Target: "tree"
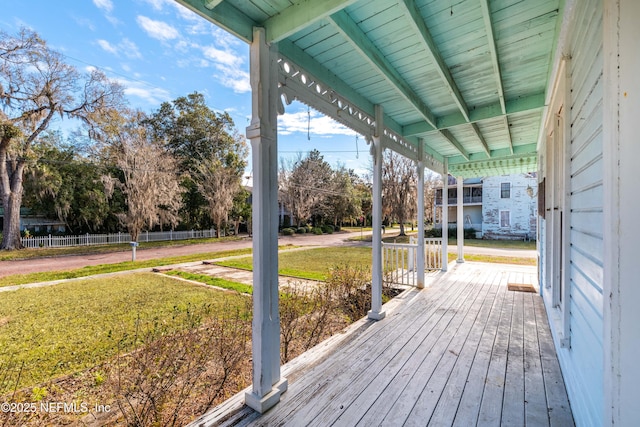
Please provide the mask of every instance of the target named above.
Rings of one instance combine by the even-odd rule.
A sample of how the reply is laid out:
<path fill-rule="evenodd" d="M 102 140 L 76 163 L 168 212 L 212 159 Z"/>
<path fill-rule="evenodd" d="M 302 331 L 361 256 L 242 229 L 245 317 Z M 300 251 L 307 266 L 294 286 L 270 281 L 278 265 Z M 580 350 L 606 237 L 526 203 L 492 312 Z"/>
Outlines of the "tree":
<path fill-rule="evenodd" d="M 103 224 L 112 212 L 104 192 L 104 188 L 101 178 L 102 174 L 99 166 L 90 162 L 78 152 L 77 146 L 70 143 L 63 143 L 60 132 L 46 132 L 35 140 L 32 149 L 35 159 L 28 164 L 24 179 L 24 203 L 33 210 L 50 218 L 56 218 L 65 223 L 69 229 L 76 233 L 97 231 L 103 228 Z"/>
<path fill-rule="evenodd" d="M 81 120 L 89 125 L 105 111 L 119 106 L 122 101 L 122 88 L 107 80 L 103 73 L 96 70 L 83 77 L 74 67 L 65 63 L 62 55 L 52 49 L 34 32 L 23 29 L 14 37 L 0 31 L 0 102 L 4 107 L 0 112 L 0 196 L 4 210 L 4 228 L 0 249 L 18 249 L 23 247 L 20 238 L 19 222 L 23 193 L 23 176 L 33 143 L 39 135 L 47 129 L 56 115 Z"/>
<path fill-rule="evenodd" d="M 362 205 L 359 193 L 355 185 L 359 180 L 352 169 L 350 170 L 343 166 L 339 166 L 333 173 L 332 182 L 332 194 L 329 195 L 328 201 L 328 205 L 333 218 L 334 225 L 341 225 L 345 221 L 350 221 L 362 216 Z"/>
<path fill-rule="evenodd" d="M 432 223 L 436 220 L 433 216 L 434 212 L 433 209 L 435 205 L 436 189 L 442 185 L 439 175 L 436 174 L 430 171 L 425 174 L 425 184 L 424 189 L 425 193 L 424 197 L 425 207 L 424 205 L 425 213 L 425 220 L 430 223 Z"/>
<path fill-rule="evenodd" d="M 241 177 L 235 169 L 223 165 L 218 159 L 212 158 L 202 160 L 197 164 L 194 178 L 200 192 L 206 200 L 211 218 L 216 225 L 217 233 L 217 237 L 221 236 L 222 223 L 227 221 L 230 212 L 233 206 L 235 197 L 241 191 Z"/>
<path fill-rule="evenodd" d="M 245 188 L 241 186 L 240 191 L 236 194 L 230 214 L 231 219 L 234 220 L 236 233 L 239 233 L 239 226 L 241 221 L 245 221 L 247 230 L 247 231 L 251 236 L 252 207 L 250 201 L 251 193 Z"/>
<path fill-rule="evenodd" d="M 208 213 L 206 198 L 199 188 L 196 178 L 199 174 L 197 170 L 201 162 L 216 161 L 239 176 L 244 172 L 248 150 L 244 137 L 238 134 L 228 113 L 217 113 L 207 106 L 203 94 L 195 92 L 184 97 L 180 97 L 171 102 L 166 102 L 161 105 L 160 109 L 145 120 L 156 139 L 165 141 L 167 149 L 177 158 L 182 178 L 181 184 L 186 190 L 183 194 L 184 203 L 181 215 L 184 222 L 190 227 L 203 228 L 207 222 L 206 217 Z"/>
<path fill-rule="evenodd" d="M 332 172 L 331 166 L 325 161 L 319 151 L 314 149 L 305 157 L 300 156 L 289 168 L 283 163 L 279 175 L 279 183 L 281 198 L 292 214 L 299 227 L 313 215 L 322 216 L 327 213 L 327 203 L 328 197 L 332 192 L 331 186 Z"/>
<path fill-rule="evenodd" d="M 107 150 L 111 160 L 120 172 L 120 176 L 105 176 L 104 179 L 107 195 L 112 195 L 116 188 L 122 192 L 126 200 L 127 210 L 118 216 L 131 235 L 132 241 L 137 242 L 140 233 L 144 228 L 151 229 L 155 226 L 167 224 L 173 226 L 178 223 L 182 189 L 179 184 L 177 161 L 164 147 L 164 143 L 152 139 L 142 123 L 144 116 L 141 112 L 127 112 L 118 120 L 120 124 L 114 127 L 115 132 L 102 134 L 103 140 L 109 144 Z"/>
<path fill-rule="evenodd" d="M 385 213 L 398 221 L 400 225 L 400 236 L 406 236 L 404 226 L 405 220 L 414 216 L 416 207 L 417 171 L 414 162 L 392 151 L 389 150 L 384 153 L 382 172 L 383 202 L 383 210 Z"/>

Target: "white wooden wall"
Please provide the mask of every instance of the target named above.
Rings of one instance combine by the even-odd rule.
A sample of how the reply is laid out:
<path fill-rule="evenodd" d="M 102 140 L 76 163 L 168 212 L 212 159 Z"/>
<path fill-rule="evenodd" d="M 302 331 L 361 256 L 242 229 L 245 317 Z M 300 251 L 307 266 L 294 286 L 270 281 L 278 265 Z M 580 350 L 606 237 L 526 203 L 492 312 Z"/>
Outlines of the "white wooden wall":
<path fill-rule="evenodd" d="M 560 126 L 569 134 L 560 150 L 566 153 L 566 175 L 561 169 L 554 172 L 551 163 L 558 154 L 544 142 L 539 150 L 542 155 L 540 180 L 546 177 L 546 219 L 540 221 L 540 236 L 544 237 L 539 246 L 541 257 L 541 287 L 572 408 L 577 425 L 602 425 L 604 412 L 603 375 L 603 171 L 603 72 L 602 25 L 603 11 L 602 2 L 598 0 L 587 0 L 573 3 L 574 11 L 565 45 L 562 53 L 570 57 L 568 71 L 570 91 L 564 104 Z M 554 210 L 564 206 L 564 231 L 561 251 L 551 252 L 552 243 L 548 236 L 554 232 L 562 233 L 550 223 Z M 564 307 L 558 307 L 558 295 L 553 293 L 564 275 L 568 289 Z M 563 175 L 568 180 L 569 192 L 560 185 Z M 555 116 L 558 112 L 550 108 L 548 121 L 557 120 Z M 559 195 L 555 203 L 550 195 L 554 187 Z M 569 119 L 569 129 L 561 121 Z M 563 263 L 552 264 L 563 257 Z M 562 206 L 562 198 L 565 193 L 567 198 Z M 542 141 L 549 141 L 545 134 Z M 556 276 L 549 270 L 556 269 Z"/>

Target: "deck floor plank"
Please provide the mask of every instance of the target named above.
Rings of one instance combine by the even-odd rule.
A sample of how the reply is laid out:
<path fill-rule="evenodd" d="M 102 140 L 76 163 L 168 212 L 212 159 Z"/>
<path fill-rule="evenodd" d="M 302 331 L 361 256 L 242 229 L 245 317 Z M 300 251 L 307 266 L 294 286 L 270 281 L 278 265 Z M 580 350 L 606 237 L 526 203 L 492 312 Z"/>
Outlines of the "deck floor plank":
<path fill-rule="evenodd" d="M 535 278 L 535 268 L 467 262 L 455 266 L 424 290 L 407 292 L 384 319 L 377 322 L 362 320 L 334 345 L 323 343 L 282 368 L 290 379 L 289 388 L 275 407 L 261 415 L 242 405 L 241 393 L 195 422 L 192 426 L 368 426 L 373 425 L 396 426 L 466 426 L 473 425 L 490 426 L 509 425 L 573 426 L 573 419 L 542 300 L 538 294 L 508 291 L 507 284 L 514 281 L 528 282 Z"/>
<path fill-rule="evenodd" d="M 525 424 L 538 426 L 542 427 L 549 426 L 549 420 L 545 392 L 544 379 L 542 370 L 540 349 L 538 340 L 536 319 L 532 294 L 523 295 L 524 308 L 523 306 L 524 328 L 524 368 L 525 390 L 524 403 L 525 401 Z"/>
<path fill-rule="evenodd" d="M 423 356 L 414 373 L 407 381 L 399 385 L 404 388 L 399 396 L 381 423 L 383 425 L 404 424 L 416 406 L 420 404 L 422 412 L 428 412 L 429 418 L 449 374 L 443 372 L 451 363 L 451 359 L 459 354 L 460 331 L 469 329 L 469 316 L 475 317 L 475 311 L 480 310 L 480 304 L 472 304 L 477 301 L 482 301 L 484 296 L 488 289 L 484 286 L 480 289 L 476 289 L 471 298 L 460 309 L 456 309 L 454 316 L 446 326 L 446 330 L 431 351 Z M 422 424 L 426 421 L 423 417 Z"/>
<path fill-rule="evenodd" d="M 541 355 L 541 363 L 544 380 L 546 398 L 549 417 L 549 422 L 552 427 L 571 427 L 575 424 L 566 392 L 563 378 L 557 357 L 553 340 L 550 332 L 547 315 L 541 298 L 534 298 L 534 309 Z"/>
<path fill-rule="evenodd" d="M 516 426 L 524 425 L 524 345 L 523 330 L 524 326 L 523 309 L 524 300 L 521 292 L 515 292 L 514 301 L 514 305 L 510 330 L 507 362 L 502 410 L 501 425 L 508 426 Z"/>
<path fill-rule="evenodd" d="M 514 292 L 509 292 L 505 297 L 496 337 L 492 350 L 486 379 L 478 418 L 478 424 L 485 426 L 495 426 L 500 425 L 502 413 L 502 404 L 504 396 L 505 378 L 509 340 L 509 336 L 514 302 Z"/>
<path fill-rule="evenodd" d="M 416 318 L 431 318 L 431 315 L 441 316 L 449 305 L 461 299 L 461 295 L 471 292 L 464 286 L 450 286 L 440 290 L 434 304 L 426 305 L 421 303 L 422 298 L 409 306 L 373 325 L 371 333 L 355 341 L 316 369 L 314 374 L 307 375 L 298 382 L 290 385 L 290 390 L 285 393 L 280 404 L 285 408 L 272 414 L 268 413 L 262 419 L 265 425 L 278 425 L 285 422 L 291 425 L 309 425 L 309 418 L 318 414 L 307 408 L 310 406 L 318 408 L 335 400 L 337 396 L 350 388 L 354 375 L 364 374 L 371 363 L 397 341 L 396 346 L 400 340 L 390 340 L 388 337 L 409 339 L 419 329 L 423 327 L 423 322 L 416 322 Z M 471 280 L 464 276 L 459 280 Z"/>
<path fill-rule="evenodd" d="M 468 325 L 463 325 L 449 347 L 441 362 L 446 361 L 433 375 L 427 388 L 431 394 L 440 393 L 432 412 L 430 405 L 421 405 L 419 399 L 407 421 L 406 425 L 423 425 L 425 420 L 429 419 L 429 425 L 441 426 L 452 424 L 473 360 L 477 351 L 480 339 L 494 304 L 499 288 L 495 282 L 496 272 L 488 275 L 485 285 L 488 289 L 481 304 L 480 309 L 473 318 L 474 311 L 470 309 L 466 320 Z M 444 381 L 444 388 L 440 387 Z"/>
<path fill-rule="evenodd" d="M 380 390 L 389 385 L 379 384 L 389 378 L 393 378 L 398 371 L 409 361 L 411 356 L 421 347 L 427 347 L 430 340 L 435 344 L 439 339 L 445 328 L 439 330 L 437 326 L 442 324 L 453 310 L 449 309 L 445 312 L 437 311 L 431 318 L 431 324 L 426 324 L 410 336 L 406 335 L 394 339 L 393 344 L 385 353 L 385 357 L 379 358 L 369 365 L 366 371 L 354 378 L 347 378 L 342 389 L 348 389 L 359 390 L 354 393 L 347 393 L 339 399 L 331 399 L 313 420 L 309 420 L 304 416 L 299 425 L 317 425 L 321 426 L 330 425 L 342 414 L 342 421 L 348 425 L 355 425 L 360 417 L 356 415 L 361 404 L 354 406 L 354 401 L 361 396 L 365 397 L 366 389 Z M 467 295 L 458 297 L 467 299 Z"/>
<path fill-rule="evenodd" d="M 494 303 L 492 310 L 479 342 L 476 354 L 472 363 L 464 390 L 460 398 L 453 425 L 463 427 L 477 424 L 478 418 L 489 367 L 491 356 L 503 310 L 506 294 L 506 281 L 504 281 L 504 275 L 499 275 L 502 282 L 498 284 L 499 288 Z"/>

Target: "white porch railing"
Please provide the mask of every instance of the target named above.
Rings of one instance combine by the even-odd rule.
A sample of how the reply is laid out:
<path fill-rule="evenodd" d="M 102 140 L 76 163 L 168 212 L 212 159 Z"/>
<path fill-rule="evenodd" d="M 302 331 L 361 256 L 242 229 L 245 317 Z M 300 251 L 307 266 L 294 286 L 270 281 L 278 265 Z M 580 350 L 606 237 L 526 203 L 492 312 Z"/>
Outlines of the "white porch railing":
<path fill-rule="evenodd" d="M 382 258 L 384 277 L 385 284 L 396 284 L 412 286 L 417 286 L 417 238 L 411 237 L 409 243 L 382 243 Z M 441 270 L 442 266 L 442 238 L 425 238 L 425 271 Z"/>
<path fill-rule="evenodd" d="M 88 246 L 127 243 L 131 241 L 131 237 L 129 233 L 113 233 L 109 234 L 90 234 L 67 236 L 40 236 L 22 237 L 22 243 L 26 248 Z M 208 230 L 198 230 L 176 231 L 150 232 L 143 232 L 139 235 L 138 242 L 166 241 L 216 237 L 216 231 L 212 229 Z"/>

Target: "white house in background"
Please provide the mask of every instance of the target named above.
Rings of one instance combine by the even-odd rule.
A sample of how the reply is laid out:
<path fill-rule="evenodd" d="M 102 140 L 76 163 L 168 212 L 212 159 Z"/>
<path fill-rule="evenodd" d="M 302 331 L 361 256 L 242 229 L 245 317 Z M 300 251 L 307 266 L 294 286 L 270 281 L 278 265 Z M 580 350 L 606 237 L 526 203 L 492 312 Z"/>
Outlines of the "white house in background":
<path fill-rule="evenodd" d="M 474 228 L 480 237 L 491 239 L 524 239 L 535 238 L 537 227 L 537 178 L 536 173 L 528 173 L 476 178 L 468 178 L 463 181 L 463 208 L 464 228 Z M 457 195 L 456 178 L 449 176 L 448 201 L 448 218 L 453 219 L 457 218 Z M 442 208 L 442 188 L 436 190 L 434 213 L 437 228 L 441 228 Z M 457 221 L 449 221 L 449 226 L 455 228 Z"/>

